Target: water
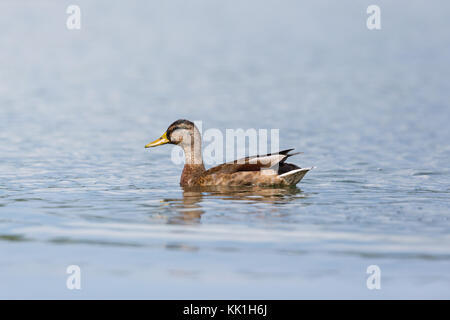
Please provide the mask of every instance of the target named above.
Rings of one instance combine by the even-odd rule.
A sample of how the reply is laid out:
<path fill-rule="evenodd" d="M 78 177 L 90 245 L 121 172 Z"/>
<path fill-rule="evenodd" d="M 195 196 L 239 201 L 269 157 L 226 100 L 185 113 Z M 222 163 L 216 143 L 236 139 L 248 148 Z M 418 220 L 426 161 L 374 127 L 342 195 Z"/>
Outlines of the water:
<path fill-rule="evenodd" d="M 0 2 L 0 120 L 0 298 L 446 298 L 450 298 L 450 153 L 449 106 L 450 46 L 447 2 L 377 1 L 382 11 L 382 30 L 369 32 L 366 27 L 366 1 L 248 1 L 244 3 L 208 1 L 77 1 L 82 13 L 82 30 L 66 30 L 66 3 L 54 1 Z M 251 128 L 280 129 L 280 147 L 305 152 L 292 160 L 302 166 L 316 166 L 295 189 L 239 190 L 224 192 L 182 190 L 178 184 L 182 166 L 171 163 L 171 146 L 145 150 L 143 145 L 160 136 L 170 123 L 179 118 L 203 121 L 203 129 Z M 82 291 L 66 289 L 66 267 L 75 264 L 82 268 Z M 367 290 L 367 266 L 378 265 L 381 270 L 381 290 Z"/>

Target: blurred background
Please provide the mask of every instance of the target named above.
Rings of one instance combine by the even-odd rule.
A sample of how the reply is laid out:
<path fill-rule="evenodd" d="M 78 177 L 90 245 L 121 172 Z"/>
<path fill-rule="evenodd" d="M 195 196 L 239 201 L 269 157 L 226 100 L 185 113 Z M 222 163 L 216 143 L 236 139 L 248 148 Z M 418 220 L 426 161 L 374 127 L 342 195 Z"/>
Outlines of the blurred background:
<path fill-rule="evenodd" d="M 274 0 L 218 1 L 137 1 L 22 1 L 2 0 L 0 10 L 0 298 L 342 298 L 450 298 L 450 164 L 450 80 L 450 4 L 446 1 L 323 1 Z M 292 161 L 304 167 L 316 166 L 294 190 L 242 190 L 224 194 L 211 192 L 185 193 L 178 184 L 182 166 L 171 163 L 171 147 L 144 150 L 144 145 L 160 136 L 169 124 L 180 118 L 203 121 L 203 129 L 249 128 L 280 129 L 280 147 L 305 152 Z M 72 263 L 81 266 L 82 291 L 66 289 L 66 267 Z M 382 270 L 382 290 L 366 289 L 366 268 L 375 263 Z M 381 7 L 381 30 L 368 30 L 366 8 L 373 3 Z M 81 8 L 81 30 L 67 30 L 67 6 L 75 4 Z"/>

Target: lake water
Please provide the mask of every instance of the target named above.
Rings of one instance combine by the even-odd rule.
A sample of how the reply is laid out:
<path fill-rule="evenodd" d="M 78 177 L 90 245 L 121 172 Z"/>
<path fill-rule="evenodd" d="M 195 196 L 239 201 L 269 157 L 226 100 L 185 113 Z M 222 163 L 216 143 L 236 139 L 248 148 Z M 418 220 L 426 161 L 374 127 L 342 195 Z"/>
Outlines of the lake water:
<path fill-rule="evenodd" d="M 81 1 L 81 30 L 66 29 L 66 1 L 1 1 L 0 9 L 0 298 L 260 298 L 450 298 L 450 41 L 449 2 L 380 1 L 382 30 L 369 31 L 366 26 L 368 1 L 125 1 Z M 202 121 L 204 129 L 280 129 L 280 148 L 294 148 L 305 153 L 291 159 L 303 167 L 315 166 L 295 189 L 235 190 L 231 192 L 185 192 L 178 183 L 182 167 L 171 162 L 172 147 L 164 146 L 149 150 L 143 146 L 161 135 L 170 123 L 179 118 Z M 381 271 L 381 290 L 369 290 L 366 285 L 369 265 L 377 265 Z M 81 290 L 67 290 L 68 265 L 81 267 Z"/>

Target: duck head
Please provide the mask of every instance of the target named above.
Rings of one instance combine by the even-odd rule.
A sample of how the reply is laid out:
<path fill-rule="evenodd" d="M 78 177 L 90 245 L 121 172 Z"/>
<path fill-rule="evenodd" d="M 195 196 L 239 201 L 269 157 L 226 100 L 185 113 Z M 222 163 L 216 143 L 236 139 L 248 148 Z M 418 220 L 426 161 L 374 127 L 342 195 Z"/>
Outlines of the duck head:
<path fill-rule="evenodd" d="M 198 129 L 192 121 L 182 119 L 176 121 L 171 124 L 163 135 L 159 138 L 154 141 L 147 144 L 144 148 L 156 147 L 165 144 L 174 144 L 179 146 L 185 151 L 186 164 L 202 164 L 201 149 L 201 137 L 200 133 Z"/>

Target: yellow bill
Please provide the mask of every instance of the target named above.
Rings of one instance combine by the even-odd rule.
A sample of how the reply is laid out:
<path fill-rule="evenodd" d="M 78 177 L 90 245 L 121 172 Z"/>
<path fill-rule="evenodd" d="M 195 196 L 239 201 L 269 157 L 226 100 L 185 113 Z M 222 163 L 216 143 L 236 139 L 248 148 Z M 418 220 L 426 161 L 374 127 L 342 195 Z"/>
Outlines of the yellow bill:
<path fill-rule="evenodd" d="M 161 145 L 169 143 L 170 141 L 167 137 L 167 132 L 165 132 L 161 137 L 154 141 L 145 145 L 145 148 L 155 147 Z"/>

